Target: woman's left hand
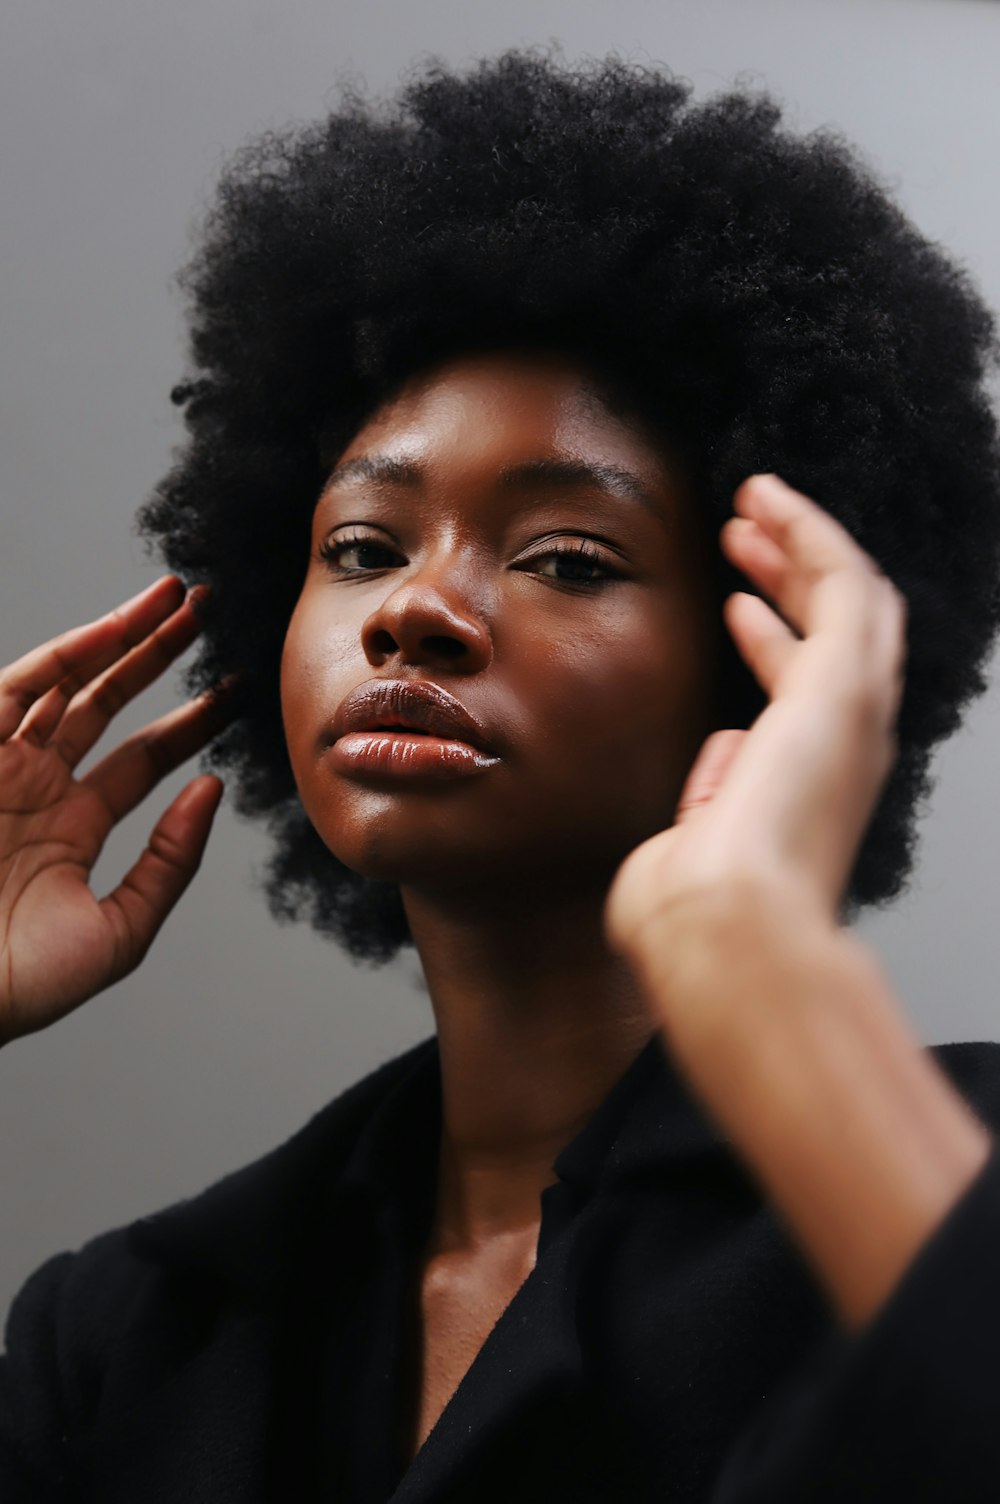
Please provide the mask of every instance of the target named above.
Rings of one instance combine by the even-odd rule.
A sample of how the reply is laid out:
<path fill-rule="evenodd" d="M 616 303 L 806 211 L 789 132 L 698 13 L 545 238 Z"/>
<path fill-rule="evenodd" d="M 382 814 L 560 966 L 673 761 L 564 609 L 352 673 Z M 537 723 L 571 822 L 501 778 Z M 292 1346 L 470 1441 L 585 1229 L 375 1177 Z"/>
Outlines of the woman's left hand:
<path fill-rule="evenodd" d="M 870 1321 L 991 1155 L 994 1138 L 915 1037 L 874 955 L 840 921 L 838 912 L 863 836 L 897 756 L 895 726 L 902 696 L 906 614 L 902 597 L 839 523 L 814 502 L 767 476 L 753 476 L 735 492 L 736 512 L 721 531 L 724 551 L 776 604 L 737 591 L 724 605 L 726 624 L 771 701 L 748 731 L 722 731 L 708 738 L 684 784 L 675 825 L 639 845 L 620 866 L 604 912 L 608 938 L 637 976 L 673 1061 L 808 1257 L 848 1330 L 857 1331 Z"/>
<path fill-rule="evenodd" d="M 719 730 L 706 740 L 688 776 L 672 826 L 642 843 L 626 858 L 611 887 L 604 913 L 611 945 L 627 954 L 684 934 L 697 913 L 757 892 L 791 906 L 788 911 L 836 928 L 839 908 L 860 844 L 898 753 L 895 726 L 903 690 L 906 600 L 839 522 L 812 500 L 770 475 L 754 475 L 740 485 L 734 496 L 735 513 L 720 531 L 723 552 L 775 602 L 777 611 L 759 597 L 737 591 L 724 602 L 724 620 L 741 654 L 771 699 L 749 730 Z"/>

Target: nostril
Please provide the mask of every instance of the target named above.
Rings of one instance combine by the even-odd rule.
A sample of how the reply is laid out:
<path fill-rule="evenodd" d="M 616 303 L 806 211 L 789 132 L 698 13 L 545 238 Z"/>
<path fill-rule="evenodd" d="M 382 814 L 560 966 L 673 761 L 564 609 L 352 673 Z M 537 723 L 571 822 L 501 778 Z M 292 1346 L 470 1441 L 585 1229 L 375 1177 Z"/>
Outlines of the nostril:
<path fill-rule="evenodd" d="M 456 638 L 446 635 L 427 636 L 423 640 L 425 648 L 439 657 L 455 659 L 464 656 L 467 650 L 465 645 Z"/>
<path fill-rule="evenodd" d="M 372 634 L 371 645 L 372 649 L 378 653 L 388 655 L 397 651 L 399 647 L 389 632 L 383 629 L 379 629 Z"/>

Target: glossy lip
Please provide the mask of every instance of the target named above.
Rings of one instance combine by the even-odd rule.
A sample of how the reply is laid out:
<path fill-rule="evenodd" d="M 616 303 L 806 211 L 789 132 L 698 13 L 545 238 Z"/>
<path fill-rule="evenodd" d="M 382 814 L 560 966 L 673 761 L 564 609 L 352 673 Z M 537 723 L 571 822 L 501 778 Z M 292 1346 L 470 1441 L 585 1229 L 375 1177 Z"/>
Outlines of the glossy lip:
<path fill-rule="evenodd" d="M 476 775 L 498 764 L 500 759 L 462 741 L 443 738 L 405 728 L 348 732 L 334 743 L 329 753 L 333 767 L 349 777 L 430 781 L 452 780 Z"/>
<path fill-rule="evenodd" d="M 428 681 L 387 679 L 368 681 L 350 692 L 339 706 L 332 724 L 330 741 L 335 742 L 350 733 L 409 729 L 451 742 L 464 743 L 482 753 L 495 756 L 482 727 L 457 699 L 439 686 Z"/>

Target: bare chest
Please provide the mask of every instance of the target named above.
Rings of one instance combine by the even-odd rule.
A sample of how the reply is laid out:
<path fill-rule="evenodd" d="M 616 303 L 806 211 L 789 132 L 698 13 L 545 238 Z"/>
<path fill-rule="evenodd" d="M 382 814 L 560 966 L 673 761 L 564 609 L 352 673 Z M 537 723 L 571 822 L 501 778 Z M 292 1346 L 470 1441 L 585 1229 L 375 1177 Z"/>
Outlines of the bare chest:
<path fill-rule="evenodd" d="M 485 1253 L 437 1256 L 423 1263 L 414 1295 L 407 1355 L 407 1384 L 402 1451 L 405 1462 L 410 1462 L 425 1441 L 498 1320 L 535 1264 L 537 1231 L 528 1239 L 498 1240 L 498 1245 Z"/>

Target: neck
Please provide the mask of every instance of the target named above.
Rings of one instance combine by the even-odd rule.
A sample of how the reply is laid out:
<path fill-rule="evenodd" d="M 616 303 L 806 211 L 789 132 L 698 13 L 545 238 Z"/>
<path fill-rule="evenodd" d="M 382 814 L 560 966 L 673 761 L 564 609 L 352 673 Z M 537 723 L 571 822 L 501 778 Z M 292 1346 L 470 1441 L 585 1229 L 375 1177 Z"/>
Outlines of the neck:
<path fill-rule="evenodd" d="M 655 1031 L 633 975 L 605 943 L 602 927 L 603 893 L 557 905 L 548 897 L 533 908 L 477 904 L 473 917 L 459 903 L 404 890 L 404 903 L 436 1019 L 442 1077 L 442 1128 L 438 1196 L 431 1242 L 436 1251 L 472 1251 L 500 1237 L 537 1231 L 540 1191 L 555 1180 L 551 1165 L 557 1155 L 577 1134 Z"/>

